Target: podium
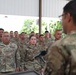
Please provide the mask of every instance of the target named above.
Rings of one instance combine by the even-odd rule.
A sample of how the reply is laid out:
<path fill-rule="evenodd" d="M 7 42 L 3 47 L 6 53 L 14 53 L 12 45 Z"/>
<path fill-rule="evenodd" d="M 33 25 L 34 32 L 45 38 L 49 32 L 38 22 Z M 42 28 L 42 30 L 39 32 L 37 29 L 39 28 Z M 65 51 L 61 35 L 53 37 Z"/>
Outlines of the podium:
<path fill-rule="evenodd" d="M 40 74 L 35 71 L 24 71 L 26 72 L 21 72 L 8 74 L 9 75 L 42 75 Z"/>

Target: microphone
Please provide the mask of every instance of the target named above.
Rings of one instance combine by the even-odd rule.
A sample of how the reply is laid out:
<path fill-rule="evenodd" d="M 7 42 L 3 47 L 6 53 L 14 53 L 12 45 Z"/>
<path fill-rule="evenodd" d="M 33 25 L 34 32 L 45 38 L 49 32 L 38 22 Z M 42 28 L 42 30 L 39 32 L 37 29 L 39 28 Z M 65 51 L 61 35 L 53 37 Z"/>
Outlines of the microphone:
<path fill-rule="evenodd" d="M 45 56 L 47 53 L 47 51 L 40 51 L 40 53 L 35 56 L 34 59 L 39 58 L 45 63 L 46 62 L 42 56 Z"/>
<path fill-rule="evenodd" d="M 41 56 L 45 56 L 47 53 L 47 51 L 43 51 L 45 50 L 41 51 Z"/>
<path fill-rule="evenodd" d="M 46 62 L 43 57 L 40 56 L 39 58 L 45 63 L 46 63 Z"/>
<path fill-rule="evenodd" d="M 48 53 L 45 51 L 39 51 L 41 52 L 37 54 L 34 58 L 41 57 L 39 56 L 44 56 Z"/>

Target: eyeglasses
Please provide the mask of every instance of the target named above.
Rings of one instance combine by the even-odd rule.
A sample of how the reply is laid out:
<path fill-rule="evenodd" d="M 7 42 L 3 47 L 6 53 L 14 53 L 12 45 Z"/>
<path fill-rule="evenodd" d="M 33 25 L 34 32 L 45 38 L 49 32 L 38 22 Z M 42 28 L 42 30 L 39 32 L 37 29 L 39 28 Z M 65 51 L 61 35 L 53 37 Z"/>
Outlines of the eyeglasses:
<path fill-rule="evenodd" d="M 61 18 L 59 19 L 62 20 L 62 16 L 66 15 L 65 14 L 63 14 L 57 17 Z"/>
<path fill-rule="evenodd" d="M 61 17 L 65 15 L 63 14 L 59 16 L 57 17 Z"/>

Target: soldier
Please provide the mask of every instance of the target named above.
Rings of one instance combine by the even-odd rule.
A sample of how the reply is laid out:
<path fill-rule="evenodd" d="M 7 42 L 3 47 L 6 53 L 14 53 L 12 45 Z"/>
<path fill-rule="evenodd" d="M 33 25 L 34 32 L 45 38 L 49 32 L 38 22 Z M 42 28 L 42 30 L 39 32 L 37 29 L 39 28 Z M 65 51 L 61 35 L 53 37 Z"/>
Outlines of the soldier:
<path fill-rule="evenodd" d="M 27 51 L 26 55 L 27 53 L 25 60 L 25 66 L 26 70 L 34 70 L 40 72 L 42 67 L 42 64 L 40 64 L 40 59 L 35 59 L 34 57 L 40 52 L 39 49 L 38 45 L 36 43 L 36 37 L 33 35 L 32 34 L 29 38 L 29 43 L 26 50 L 27 50 Z"/>
<path fill-rule="evenodd" d="M 2 35 L 4 31 L 4 29 L 0 28 L 0 43 L 1 41 Z"/>
<path fill-rule="evenodd" d="M 43 34 L 41 34 L 39 35 L 39 39 L 38 43 L 40 51 L 46 51 L 47 53 L 48 47 L 45 42 L 45 39 Z M 42 57 L 45 59 L 43 60 L 47 61 L 47 55 L 46 55 Z M 44 63 L 40 62 L 43 64 L 44 68 L 45 71 L 46 63 Z"/>
<path fill-rule="evenodd" d="M 27 46 L 26 48 L 27 42 L 28 41 L 25 33 L 23 31 L 20 35 L 20 41 L 18 45 L 19 50 L 18 48 L 20 55 L 20 59 L 21 57 L 20 62 L 20 71 L 25 71 L 25 64 L 26 60 L 25 62 L 26 58 L 26 52 L 27 48 L 26 50 Z"/>
<path fill-rule="evenodd" d="M 14 37 L 11 39 L 11 43 L 12 42 L 18 45 L 20 41 L 18 31 L 15 31 L 14 33 Z"/>
<path fill-rule="evenodd" d="M 36 33 L 36 39 L 39 39 L 39 33 Z"/>
<path fill-rule="evenodd" d="M 50 38 L 49 33 L 48 31 L 45 31 L 45 39 L 49 39 Z"/>
<path fill-rule="evenodd" d="M 20 42 L 21 44 L 25 44 L 26 45 L 28 41 L 27 36 L 25 33 L 26 32 L 22 32 L 20 35 Z"/>
<path fill-rule="evenodd" d="M 30 35 L 34 35 L 35 37 L 35 32 L 33 31 L 31 31 Z"/>
<path fill-rule="evenodd" d="M 63 10 L 63 14 L 61 15 L 62 19 L 62 22 L 64 33 L 67 34 L 65 37 L 55 42 L 51 47 L 48 53 L 48 56 L 47 69 L 49 71 L 49 75 L 76 75 L 76 0 L 73 0 L 71 1 L 64 6 Z"/>
<path fill-rule="evenodd" d="M 35 35 L 38 43 L 39 39 L 39 33 L 35 33 L 37 34 Z"/>
<path fill-rule="evenodd" d="M 39 44 L 40 50 L 47 50 L 48 46 L 46 45 L 44 36 L 45 35 L 41 34 L 39 36 L 38 46 Z"/>
<path fill-rule="evenodd" d="M 48 46 L 53 43 L 53 41 L 51 37 L 50 39 L 50 35 L 48 31 L 45 31 L 45 42 L 47 46 Z"/>
<path fill-rule="evenodd" d="M 54 34 L 55 40 L 56 41 L 60 39 L 61 39 L 62 35 L 62 30 L 56 30 Z"/>
<path fill-rule="evenodd" d="M 11 40 L 14 36 L 13 31 L 10 31 L 10 38 Z"/>
<path fill-rule="evenodd" d="M 19 71 L 25 71 L 26 70 L 25 66 L 25 62 L 27 62 L 26 59 L 27 55 L 26 57 L 27 53 L 27 48 L 25 43 L 20 44 L 22 43 L 20 43 L 18 46 L 18 50 L 20 55 L 20 64 Z"/>
<path fill-rule="evenodd" d="M 19 64 L 20 58 L 19 54 L 17 50 L 17 45 L 13 43 L 10 42 L 10 36 L 8 32 L 4 32 L 2 35 L 2 42 L 0 42 L 0 75 L 6 75 L 7 73 L 11 73 L 17 71 L 19 71 Z"/>

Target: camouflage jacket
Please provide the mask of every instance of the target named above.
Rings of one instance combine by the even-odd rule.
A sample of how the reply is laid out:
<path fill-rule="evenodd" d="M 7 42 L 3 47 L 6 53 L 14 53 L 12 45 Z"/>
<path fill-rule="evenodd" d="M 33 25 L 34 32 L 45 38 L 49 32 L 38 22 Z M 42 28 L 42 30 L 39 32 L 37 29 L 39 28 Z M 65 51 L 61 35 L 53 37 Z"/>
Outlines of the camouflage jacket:
<path fill-rule="evenodd" d="M 16 44 L 17 46 L 19 44 L 20 40 L 21 39 L 17 38 L 14 37 L 10 39 L 11 42 Z"/>
<path fill-rule="evenodd" d="M 26 61 L 25 62 L 25 66 L 27 70 L 33 70 L 40 71 L 40 69 L 42 66 L 41 67 L 40 59 L 36 58 L 38 59 L 33 58 L 38 54 L 39 54 L 40 50 L 39 52 L 39 46 L 37 44 L 35 45 L 28 44 L 27 48 L 26 51 L 27 49 L 27 54 L 25 59 Z"/>
<path fill-rule="evenodd" d="M 16 67 L 18 67 L 18 64 L 16 64 L 16 60 L 17 62 L 20 58 L 19 57 L 19 53 L 17 51 L 17 45 L 13 43 L 8 43 L 10 44 L 6 45 L 1 42 L 0 45 L 0 72 L 6 72 L 15 71 Z"/>
<path fill-rule="evenodd" d="M 76 75 L 76 62 L 74 62 L 74 61 L 76 57 L 76 53 L 75 55 L 76 51 L 75 53 L 76 49 L 76 31 L 72 31 L 72 32 L 62 39 L 57 41 L 49 48 L 48 57 L 47 68 L 49 71 L 50 73 L 51 71 L 50 75 L 74 75 L 71 73 L 75 73 L 75 75 Z M 73 55 L 71 54 L 74 53 Z"/>

